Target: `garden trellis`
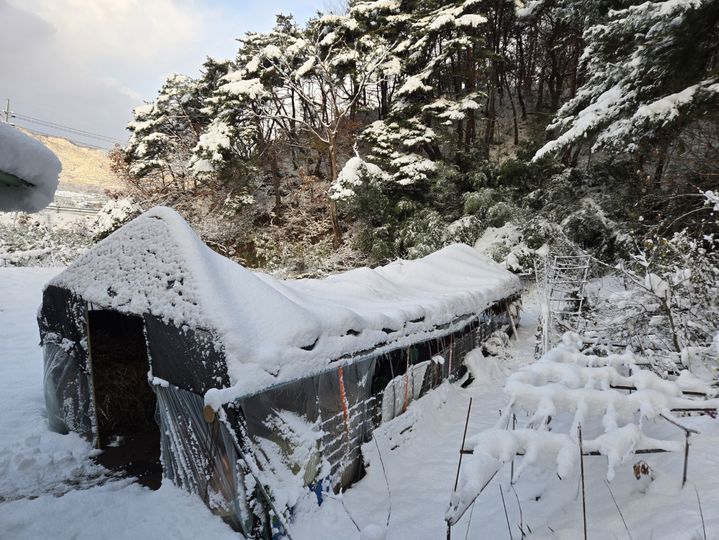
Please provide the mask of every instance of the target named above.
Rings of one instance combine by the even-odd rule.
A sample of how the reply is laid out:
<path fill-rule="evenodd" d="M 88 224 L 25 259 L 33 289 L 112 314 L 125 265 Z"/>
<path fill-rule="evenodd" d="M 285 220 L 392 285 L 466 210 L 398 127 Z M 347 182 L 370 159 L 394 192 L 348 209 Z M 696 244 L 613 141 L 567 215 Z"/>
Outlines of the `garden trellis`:
<path fill-rule="evenodd" d="M 449 527 L 457 523 L 504 464 L 512 463 L 511 483 L 516 482 L 527 467 L 550 461 L 560 478 L 567 478 L 576 468 L 577 462 L 585 456 L 605 456 L 607 460 L 607 481 L 614 479 L 615 469 L 633 455 L 684 451 L 682 485 L 686 482 L 689 451 L 689 436 L 698 432 L 681 424 L 677 416 L 697 413 L 714 415 L 719 405 L 716 389 L 684 370 L 672 380 L 663 378 L 650 370 L 641 368 L 642 361 L 630 353 L 596 356 L 580 352 L 581 341 L 577 335 L 565 334 L 561 343 L 534 363 L 519 370 L 508 378 L 504 389 L 509 399 L 495 427 L 468 438 L 459 452 L 472 456 L 472 461 L 464 466 L 462 480 L 452 496 L 445 518 Z M 655 420 L 668 423 L 680 430 L 685 440 L 655 438 L 646 433 L 647 424 Z M 580 433 L 583 426 L 590 426 L 600 434 L 595 438 L 582 440 Z M 553 425 L 562 417 L 571 417 L 571 427 L 563 433 Z M 527 420 L 515 428 L 518 413 L 527 413 Z M 514 459 L 522 457 L 521 465 L 514 471 Z"/>
<path fill-rule="evenodd" d="M 583 319 L 584 311 L 584 291 L 587 281 L 590 265 L 590 256 L 580 253 L 558 253 L 549 253 L 542 259 L 535 261 L 535 274 L 542 298 L 542 309 L 538 335 L 537 352 L 538 357 L 549 350 L 559 336 L 568 331 L 578 332 L 586 325 Z"/>

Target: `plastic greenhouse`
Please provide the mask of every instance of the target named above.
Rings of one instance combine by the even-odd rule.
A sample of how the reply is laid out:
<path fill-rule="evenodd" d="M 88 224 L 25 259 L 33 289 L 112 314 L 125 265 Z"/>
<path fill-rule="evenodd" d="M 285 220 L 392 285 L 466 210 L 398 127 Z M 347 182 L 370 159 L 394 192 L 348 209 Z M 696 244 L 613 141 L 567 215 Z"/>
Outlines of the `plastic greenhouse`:
<path fill-rule="evenodd" d="M 322 279 L 280 280 L 248 270 L 209 250 L 175 211 L 159 207 L 145 213 L 98 244 L 46 285 L 39 321 L 45 364 L 45 395 L 51 429 L 62 432 L 76 431 L 94 442 L 109 463 L 120 462 L 149 485 L 158 486 L 162 476 L 202 498 L 205 504 L 248 537 L 267 538 L 286 525 L 299 498 L 349 486 L 363 474 L 361 448 L 377 426 L 403 413 L 411 402 L 442 382 L 463 375 L 463 356 L 496 330 L 506 330 L 518 313 L 520 280 L 465 245 L 452 245 L 417 261 L 399 261 L 374 269 L 362 268 Z"/>

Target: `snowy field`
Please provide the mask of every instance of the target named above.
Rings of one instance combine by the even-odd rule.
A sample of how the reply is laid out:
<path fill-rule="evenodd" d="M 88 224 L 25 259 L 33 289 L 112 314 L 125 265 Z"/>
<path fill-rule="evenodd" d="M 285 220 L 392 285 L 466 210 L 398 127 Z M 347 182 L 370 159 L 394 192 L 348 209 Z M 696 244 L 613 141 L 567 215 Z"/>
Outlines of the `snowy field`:
<path fill-rule="evenodd" d="M 211 515 L 202 502 L 167 483 L 154 492 L 127 479 L 114 478 L 93 463 L 91 446 L 75 435 L 59 435 L 48 431 L 44 412 L 42 360 L 35 317 L 43 286 L 58 270 L 0 267 L 0 409 L 5 413 L 0 416 L 0 535 L 1 539 L 190 538 L 239 538 L 220 519 Z M 358 530 L 373 525 L 384 527 L 389 515 L 388 539 L 436 539 L 445 537 L 444 515 L 454 482 L 468 400 L 474 398 L 469 427 L 469 436 L 494 425 L 507 400 L 502 390 L 507 375 L 532 359 L 535 309 L 530 297 L 518 337 L 505 354 L 477 366 L 483 377 L 468 389 L 446 384 L 411 405 L 408 413 L 376 431 L 376 441 L 364 446 L 369 465 L 367 476 L 340 498 L 327 499 L 321 507 L 299 510 L 291 532 L 294 539 L 361 538 Z M 681 489 L 682 453 L 643 456 L 656 475 L 652 483 L 634 480 L 631 458 L 617 468 L 611 489 L 622 515 L 618 512 L 606 483 L 606 457 L 586 457 L 588 537 L 594 539 L 703 539 L 697 492 L 703 508 L 707 538 L 719 538 L 719 456 L 714 452 L 719 442 L 719 422 L 708 417 L 684 418 L 684 423 L 702 432 L 692 437 L 687 486 Z M 577 471 L 561 481 L 551 469 L 528 468 L 512 488 L 509 484 L 509 467 L 504 467 L 453 530 L 452 538 L 509 539 L 508 521 L 513 539 L 521 539 L 520 524 L 529 538 L 582 539 L 581 498 Z M 653 435 L 683 440 L 683 436 L 663 424 L 649 426 Z M 389 493 L 378 454 L 379 447 L 386 470 Z M 505 518 L 500 489 L 508 510 Z"/>

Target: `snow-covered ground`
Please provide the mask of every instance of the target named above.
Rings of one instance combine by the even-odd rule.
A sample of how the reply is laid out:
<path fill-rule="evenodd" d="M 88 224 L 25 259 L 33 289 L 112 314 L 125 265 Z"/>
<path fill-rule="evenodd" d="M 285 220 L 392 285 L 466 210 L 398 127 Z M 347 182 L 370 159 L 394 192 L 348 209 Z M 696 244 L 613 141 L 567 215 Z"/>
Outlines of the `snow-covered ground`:
<path fill-rule="evenodd" d="M 113 478 L 91 461 L 92 449 L 79 437 L 48 432 L 42 390 L 42 363 L 35 320 L 42 285 L 58 271 L 52 269 L 0 268 L 0 412 L 0 500 L 0 539 L 71 538 L 238 538 L 220 519 L 211 515 L 202 502 L 165 482 L 160 490 L 153 492 L 126 479 Z M 369 463 L 367 476 L 342 496 L 326 500 L 321 507 L 298 510 L 291 532 L 294 539 L 360 538 L 359 530 L 374 524 L 382 529 L 390 516 L 387 539 L 434 539 L 446 537 L 444 514 L 453 488 L 468 401 L 473 398 L 468 436 L 494 426 L 507 399 L 502 390 L 507 375 L 532 359 L 537 304 L 529 297 L 518 338 L 503 355 L 476 365 L 482 378 L 467 389 L 445 384 L 411 405 L 408 412 L 376 431 L 376 441 L 364 446 Z M 594 539 L 704 539 L 697 497 L 698 492 L 705 518 L 706 538 L 719 538 L 719 456 L 714 449 L 719 445 L 719 421 L 706 417 L 685 418 L 682 422 L 702 432 L 692 437 L 687 486 L 681 489 L 682 453 L 656 454 L 642 456 L 654 471 L 655 481 L 634 480 L 631 459 L 616 469 L 616 477 L 609 485 L 622 514 L 618 512 L 606 483 L 607 466 L 605 457 L 585 457 L 588 537 Z M 482 539 L 509 538 L 508 520 L 515 540 L 521 538 L 520 523 L 529 538 L 582 539 L 581 499 L 577 472 L 560 481 L 553 469 L 528 468 L 510 488 L 508 467 L 504 467 L 452 531 L 452 537 Z M 647 428 L 653 435 L 684 440 L 674 427 L 658 423 Z M 379 448 L 387 474 L 389 495 L 378 453 Z M 500 489 L 508 509 L 506 518 Z"/>

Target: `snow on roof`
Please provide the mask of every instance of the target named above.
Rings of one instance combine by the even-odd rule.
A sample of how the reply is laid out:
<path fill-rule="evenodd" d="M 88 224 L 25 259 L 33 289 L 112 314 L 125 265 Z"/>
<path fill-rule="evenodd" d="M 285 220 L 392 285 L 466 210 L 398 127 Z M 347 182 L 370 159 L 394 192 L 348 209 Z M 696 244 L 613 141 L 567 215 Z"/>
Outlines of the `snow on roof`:
<path fill-rule="evenodd" d="M 225 402 L 269 386 L 321 371 L 333 360 L 377 348 L 393 348 L 428 339 L 467 323 L 456 319 L 478 313 L 499 300 L 520 291 L 519 279 L 464 244 L 451 245 L 420 260 L 395 262 L 377 269 L 361 268 L 322 279 L 277 280 L 265 274 L 253 272 L 210 250 L 175 211 L 160 206 L 143 214 L 102 241 L 48 284 L 67 288 L 94 304 L 128 313 L 150 313 L 179 327 L 201 328 L 211 331 L 223 346 L 232 388 L 214 394 L 215 403 Z"/>
<path fill-rule="evenodd" d="M 36 212 L 46 207 L 52 200 L 58 184 L 61 164 L 55 154 L 38 141 L 7 124 L 0 122 L 0 211 L 19 211 Z"/>

